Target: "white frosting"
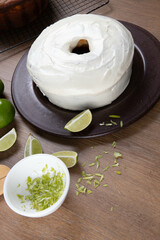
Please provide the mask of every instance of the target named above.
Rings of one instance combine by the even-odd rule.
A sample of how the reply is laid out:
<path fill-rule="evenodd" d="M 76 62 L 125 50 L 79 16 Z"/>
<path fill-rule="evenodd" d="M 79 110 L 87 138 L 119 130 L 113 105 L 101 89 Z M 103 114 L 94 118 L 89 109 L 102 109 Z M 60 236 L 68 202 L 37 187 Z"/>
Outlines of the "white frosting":
<path fill-rule="evenodd" d="M 134 51 L 134 43 L 130 32 L 119 22 L 111 18 L 103 16 L 90 14 L 80 14 L 65 18 L 46 28 L 35 41 L 32 45 L 28 55 L 27 66 L 29 72 L 33 80 L 42 92 L 54 104 L 63 108 L 73 110 L 80 110 L 88 108 L 96 108 L 104 106 L 111 103 L 114 100 L 124 91 L 128 84 L 130 79 L 132 68 L 132 63 Z M 81 38 L 88 40 L 90 52 L 81 55 L 70 52 L 77 44 Z"/>

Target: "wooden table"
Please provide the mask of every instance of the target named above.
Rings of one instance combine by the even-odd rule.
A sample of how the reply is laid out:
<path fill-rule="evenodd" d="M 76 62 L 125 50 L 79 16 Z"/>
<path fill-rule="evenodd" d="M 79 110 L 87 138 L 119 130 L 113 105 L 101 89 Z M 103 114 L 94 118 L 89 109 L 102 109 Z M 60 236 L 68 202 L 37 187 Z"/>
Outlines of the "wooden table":
<path fill-rule="evenodd" d="M 54 213 L 46 217 L 37 219 L 29 218 L 18 215 L 9 209 L 4 200 L 3 196 L 0 197 L 0 240 L 7 240 L 13 239 L 18 240 L 40 240 L 44 239 L 65 240 L 160 240 L 160 155 L 159 151 L 160 143 L 160 102 L 158 102 L 145 116 L 128 127 L 108 136 L 89 139 L 72 140 L 55 137 L 37 129 L 24 120 L 17 112 L 13 123 L 4 129 L 0 130 L 0 137 L 13 127 L 17 129 L 18 137 L 16 144 L 9 150 L 0 154 L 0 164 L 5 164 L 10 167 L 23 158 L 24 147 L 29 133 L 32 133 L 42 144 L 44 153 L 50 153 L 63 150 L 73 150 L 79 152 L 79 162 L 74 168 L 70 169 L 71 183 L 68 195 L 62 207 Z M 160 4 L 159 0 L 133 0 L 111 0 L 109 4 L 95 11 L 95 13 L 104 15 L 136 24 L 144 28 L 153 34 L 156 38 L 160 39 Z M 93 172 L 93 168 L 89 167 L 88 164 L 94 161 L 96 155 L 102 154 L 104 156 L 100 160 L 100 167 L 97 171 L 101 171 L 108 164 L 112 165 L 114 160 L 113 153 L 115 150 L 123 153 L 123 158 L 119 160 L 120 164 L 118 168 L 111 167 L 104 173 L 105 177 L 102 183 L 107 183 L 108 187 L 101 186 L 96 189 L 90 194 L 76 196 L 75 192 L 76 188 L 75 186 L 77 179 L 81 176 L 81 172 L 84 168 L 88 172 Z M 11 100 L 11 78 L 16 65 L 28 47 L 27 43 L 22 49 L 18 48 L 7 53 L 1 58 L 0 65 L 0 78 L 5 82 L 5 97 Z M 111 146 L 114 140 L 117 144 L 115 149 Z M 119 175 L 114 172 L 119 169 L 123 174 Z M 108 148 L 109 154 L 103 153 Z M 87 162 L 86 166 L 82 166 L 83 162 Z"/>

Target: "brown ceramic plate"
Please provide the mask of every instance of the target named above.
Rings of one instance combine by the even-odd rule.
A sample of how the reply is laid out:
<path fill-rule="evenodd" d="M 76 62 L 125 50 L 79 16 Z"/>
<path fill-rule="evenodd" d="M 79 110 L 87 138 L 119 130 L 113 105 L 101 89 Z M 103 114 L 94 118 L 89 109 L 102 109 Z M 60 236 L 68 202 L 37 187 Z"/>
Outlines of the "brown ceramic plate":
<path fill-rule="evenodd" d="M 124 127 L 129 125 L 144 115 L 158 100 L 160 96 L 160 73 L 159 69 L 160 57 L 160 43 L 155 37 L 141 27 L 126 22 L 122 22 L 132 33 L 135 43 L 135 51 L 133 63 L 133 70 L 130 83 L 126 89 L 121 95 L 121 96 L 108 106 L 94 110 L 92 110 L 93 120 L 89 127 L 83 131 L 78 133 L 71 133 L 64 129 L 65 124 L 79 112 L 65 110 L 55 106 L 49 102 L 47 98 L 42 95 L 42 94 L 33 82 L 27 71 L 26 66 L 27 52 L 22 58 L 18 64 L 14 73 L 12 81 L 12 95 L 15 105 L 22 116 L 32 124 L 40 129 L 52 134 L 63 137 L 74 138 L 84 138 L 95 137 L 109 134 L 121 129 L 118 118 L 116 121 L 119 124 L 111 126 L 100 126 L 99 124 L 103 122 L 109 122 L 110 120 L 109 115 L 113 114 L 120 115 Z"/>

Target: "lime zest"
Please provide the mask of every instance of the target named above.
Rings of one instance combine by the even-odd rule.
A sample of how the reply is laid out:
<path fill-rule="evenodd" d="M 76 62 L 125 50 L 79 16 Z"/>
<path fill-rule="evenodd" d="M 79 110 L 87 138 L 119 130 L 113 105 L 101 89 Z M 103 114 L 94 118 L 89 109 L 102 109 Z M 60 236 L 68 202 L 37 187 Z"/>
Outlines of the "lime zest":
<path fill-rule="evenodd" d="M 116 159 L 121 158 L 122 158 L 122 154 L 118 152 L 114 152 L 113 154 Z"/>
<path fill-rule="evenodd" d="M 108 166 L 104 168 L 103 171 L 107 171 L 110 167 L 111 166 Z"/>
<path fill-rule="evenodd" d="M 94 181 L 94 186 L 95 188 L 99 187 L 100 183 L 96 178 Z"/>
<path fill-rule="evenodd" d="M 119 165 L 119 163 L 116 163 L 111 166 L 113 167 L 118 167 Z"/>
<path fill-rule="evenodd" d="M 87 174 L 84 175 L 86 176 L 93 176 L 93 174 L 91 174 L 87 173 Z"/>
<path fill-rule="evenodd" d="M 100 167 L 100 163 L 97 159 L 96 161 L 96 168 L 98 169 Z"/>
<path fill-rule="evenodd" d="M 44 168 L 42 170 L 43 174 L 44 173 L 47 171 L 48 167 L 47 163 Z M 51 170 L 54 171 L 53 167 Z"/>
<path fill-rule="evenodd" d="M 98 188 L 101 184 L 104 187 L 108 187 L 108 185 L 107 183 L 102 184 L 103 181 L 105 177 L 105 175 L 100 172 L 103 171 L 103 172 L 107 171 L 110 167 L 119 167 L 119 162 L 117 162 L 119 158 L 122 158 L 122 154 L 114 150 L 112 150 L 113 152 L 114 159 L 114 164 L 110 165 L 107 166 L 100 171 L 98 170 L 96 171 L 94 168 L 94 173 L 86 173 L 84 169 L 81 173 L 82 177 L 77 180 L 77 184 L 78 183 L 82 181 L 84 182 L 84 185 L 79 186 L 79 184 L 76 185 L 78 193 L 79 194 L 80 192 L 89 194 L 90 190 L 92 194 L 92 188 L 91 190 L 89 189 L 88 188 L 86 184 L 91 185 L 91 187 Z M 98 169 L 100 167 L 101 160 L 100 162 L 99 160 L 104 156 L 100 154 L 96 156 L 94 162 L 89 163 L 88 166 L 91 167 L 96 165 Z M 112 147 L 115 148 L 116 146 L 116 141 L 113 141 L 112 143 Z M 115 171 L 116 174 L 120 175 L 122 174 L 121 171 Z M 109 153 L 109 150 L 107 149 L 103 152 L 107 154 Z M 111 211 L 115 210 L 113 209 L 115 208 L 111 207 Z"/>
<path fill-rule="evenodd" d="M 108 153 L 107 149 L 106 151 L 104 151 L 105 154 L 109 154 Z"/>
<path fill-rule="evenodd" d="M 77 183 L 80 183 L 82 181 L 82 177 L 80 177 L 77 181 Z"/>
<path fill-rule="evenodd" d="M 102 155 L 98 155 L 95 157 L 95 161 L 96 161 L 101 158 L 102 158 Z"/>
<path fill-rule="evenodd" d="M 89 164 L 89 167 L 95 166 L 96 164 L 97 163 L 93 162 Z"/>
<path fill-rule="evenodd" d="M 95 177 L 91 176 L 84 176 L 83 179 L 86 180 L 91 180 Z"/>
<path fill-rule="evenodd" d="M 115 157 L 114 163 L 117 164 L 117 159 Z"/>
<path fill-rule="evenodd" d="M 119 123 L 120 127 L 123 127 L 123 121 L 119 119 L 121 118 L 120 115 L 109 115 L 109 119 L 110 117 L 109 122 L 106 123 L 104 122 L 99 123 L 100 126 L 104 126 L 102 125 L 109 126 L 117 126 Z M 116 121 L 117 118 L 118 121 Z"/>
<path fill-rule="evenodd" d="M 85 186 L 81 185 L 78 189 L 79 192 L 85 194 L 87 189 Z"/>
<path fill-rule="evenodd" d="M 100 182 L 104 179 L 104 175 L 99 173 L 95 173 L 94 175 L 100 177 Z"/>
<path fill-rule="evenodd" d="M 116 146 L 116 141 L 113 141 L 112 146 L 114 149 Z"/>
<path fill-rule="evenodd" d="M 64 185 L 63 180 L 64 174 L 60 172 L 55 172 L 57 171 L 52 172 L 52 175 L 49 171 L 40 177 L 38 177 L 33 179 L 29 176 L 28 176 L 26 181 L 27 185 L 27 189 L 25 190 L 29 191 L 29 195 L 26 195 L 25 198 L 26 201 L 30 201 L 31 207 L 32 209 L 36 209 L 36 211 L 41 211 L 49 207 L 59 200 L 58 199 L 62 196 L 64 189 Z M 46 165 L 45 167 L 42 169 L 46 169 Z"/>
<path fill-rule="evenodd" d="M 21 200 L 23 201 L 24 199 L 24 195 L 18 194 L 17 193 L 17 197 Z"/>
<path fill-rule="evenodd" d="M 87 192 L 89 194 L 93 193 L 92 192 L 92 191 L 88 189 Z"/>
<path fill-rule="evenodd" d="M 105 125 L 108 126 L 112 126 L 114 124 L 110 123 L 106 123 Z"/>
<path fill-rule="evenodd" d="M 114 211 L 114 207 L 111 207 L 110 210 L 112 213 Z"/>
<path fill-rule="evenodd" d="M 102 158 L 102 155 L 97 155 L 95 158 L 96 166 L 97 170 L 100 166 L 100 164 L 99 159 Z"/>
<path fill-rule="evenodd" d="M 120 118 L 120 116 L 118 115 L 109 115 L 110 118 Z"/>
<path fill-rule="evenodd" d="M 108 184 L 103 184 L 102 186 L 104 187 L 108 187 Z"/>
<path fill-rule="evenodd" d="M 120 127 L 123 127 L 123 121 L 121 119 L 120 123 Z"/>
<path fill-rule="evenodd" d="M 117 123 L 115 121 L 111 120 L 110 121 L 113 125 L 117 125 Z"/>
<path fill-rule="evenodd" d="M 76 196 L 80 195 L 79 194 L 79 191 L 76 191 Z"/>
<path fill-rule="evenodd" d="M 90 185 L 91 184 L 92 184 L 90 180 L 89 179 L 86 183 Z"/>
<path fill-rule="evenodd" d="M 76 183 L 75 186 L 76 184 L 77 190 L 79 188 L 79 184 Z"/>
<path fill-rule="evenodd" d="M 82 167 L 83 167 L 87 164 L 86 163 L 87 162 L 82 163 Z"/>

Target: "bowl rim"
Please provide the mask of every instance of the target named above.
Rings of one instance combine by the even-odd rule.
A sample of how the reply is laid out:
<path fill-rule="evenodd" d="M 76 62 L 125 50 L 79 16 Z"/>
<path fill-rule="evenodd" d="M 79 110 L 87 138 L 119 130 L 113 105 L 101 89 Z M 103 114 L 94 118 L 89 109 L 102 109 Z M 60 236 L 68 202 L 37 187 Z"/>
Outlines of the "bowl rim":
<path fill-rule="evenodd" d="M 12 210 L 18 214 L 22 215 L 23 216 L 35 218 L 42 217 L 46 216 L 56 211 L 63 203 L 66 197 L 69 190 L 70 184 L 70 176 L 69 171 L 67 167 L 64 162 L 57 157 L 50 154 L 40 153 L 42 154 L 36 154 L 29 156 L 26 157 L 18 161 L 10 170 L 5 179 L 3 189 L 3 195 L 6 203 L 10 208 Z M 17 168 L 29 159 L 32 159 L 32 161 L 36 160 L 37 162 L 37 156 L 39 160 L 40 159 L 41 162 L 44 161 L 45 164 L 46 162 L 45 160 L 42 160 L 46 158 L 41 158 L 42 156 L 45 157 L 45 156 L 50 157 L 50 158 L 55 160 L 56 158 L 56 162 L 60 163 L 60 168 L 62 167 L 65 174 L 65 178 L 66 182 L 65 185 L 64 190 L 61 196 L 57 201 L 56 203 L 44 210 L 36 212 L 30 213 L 26 211 L 17 209 L 14 205 L 9 196 L 8 195 L 8 185 L 13 171 L 16 171 Z M 54 168 L 54 163 L 53 166 Z M 33 171 L 35 170 L 34 168 Z"/>

